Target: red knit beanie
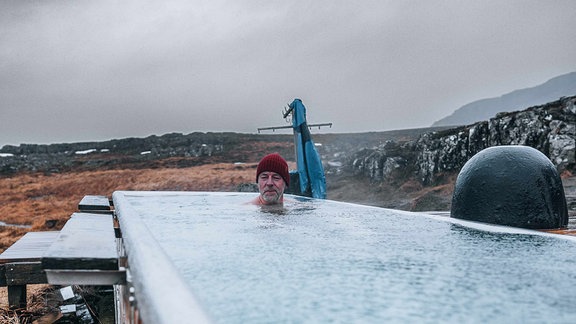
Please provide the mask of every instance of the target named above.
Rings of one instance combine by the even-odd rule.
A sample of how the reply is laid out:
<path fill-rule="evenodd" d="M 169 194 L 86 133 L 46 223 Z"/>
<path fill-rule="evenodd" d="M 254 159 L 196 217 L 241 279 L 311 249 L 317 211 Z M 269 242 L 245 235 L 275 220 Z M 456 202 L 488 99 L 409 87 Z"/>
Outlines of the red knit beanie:
<path fill-rule="evenodd" d="M 289 186 L 290 175 L 289 174 L 288 165 L 285 159 L 280 155 L 276 153 L 271 154 L 267 155 L 259 162 L 257 169 L 256 179 L 256 183 L 261 172 L 274 172 L 280 175 L 284 180 L 287 186 Z"/>

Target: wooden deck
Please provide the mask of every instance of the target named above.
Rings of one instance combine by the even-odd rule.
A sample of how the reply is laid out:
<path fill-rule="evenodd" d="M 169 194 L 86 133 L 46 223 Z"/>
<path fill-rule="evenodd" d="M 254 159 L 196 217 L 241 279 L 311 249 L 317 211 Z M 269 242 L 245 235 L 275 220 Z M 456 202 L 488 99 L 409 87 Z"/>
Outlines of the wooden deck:
<path fill-rule="evenodd" d="M 111 215 L 102 214 L 74 213 L 61 230 L 62 235 L 57 238 L 48 249 L 42 259 L 42 264 L 44 269 L 81 269 L 118 270 L 118 255 L 116 245 L 116 238 L 114 232 L 113 219 Z"/>
<path fill-rule="evenodd" d="M 78 210 L 84 212 L 110 213 L 112 213 L 111 206 L 109 198 L 105 196 L 100 196 L 88 195 L 83 197 L 83 199 L 79 202 L 78 206 Z"/>
<path fill-rule="evenodd" d="M 119 266 L 119 256 L 117 244 L 119 232 L 115 226 L 113 211 L 109 199 L 104 196 L 85 196 L 78 206 L 79 212 L 73 214 L 60 231 L 42 232 L 28 232 L 0 255 L 0 286 L 8 286 L 8 296 L 10 308 L 26 308 L 26 284 L 32 284 L 45 283 L 59 285 L 65 284 L 82 285 L 108 285 L 126 284 L 126 270 Z"/>
<path fill-rule="evenodd" d="M 26 284 L 40 284 L 47 283 L 47 276 L 41 265 L 41 259 L 46 250 L 56 239 L 59 235 L 59 231 L 52 231 L 50 232 L 31 232 L 27 233 L 0 255 L 0 286 L 7 286 L 8 290 L 8 302 L 11 309 L 26 308 L 27 293 L 26 288 Z"/>
<path fill-rule="evenodd" d="M 59 234 L 59 231 L 51 231 L 47 232 L 29 232 L 7 249 L 0 255 L 0 264 L 15 262 L 30 262 L 39 261 L 48 247 L 55 241 Z"/>

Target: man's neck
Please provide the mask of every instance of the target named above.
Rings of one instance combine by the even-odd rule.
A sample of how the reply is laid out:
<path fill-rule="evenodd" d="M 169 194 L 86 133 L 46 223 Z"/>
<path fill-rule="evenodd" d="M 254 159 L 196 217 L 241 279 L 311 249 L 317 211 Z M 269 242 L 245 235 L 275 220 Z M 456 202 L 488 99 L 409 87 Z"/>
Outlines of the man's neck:
<path fill-rule="evenodd" d="M 263 205 L 282 205 L 283 203 L 283 196 L 280 197 L 277 201 L 272 203 L 266 201 L 261 197 L 263 196 L 258 196 L 258 204 Z"/>

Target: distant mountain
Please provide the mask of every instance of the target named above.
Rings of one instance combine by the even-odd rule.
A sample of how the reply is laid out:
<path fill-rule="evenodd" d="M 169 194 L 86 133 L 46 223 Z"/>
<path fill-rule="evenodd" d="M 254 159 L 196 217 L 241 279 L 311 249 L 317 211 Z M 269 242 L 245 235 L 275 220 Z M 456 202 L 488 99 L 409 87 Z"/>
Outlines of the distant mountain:
<path fill-rule="evenodd" d="M 498 113 L 515 111 L 557 100 L 561 97 L 576 95 L 576 72 L 572 72 L 554 78 L 538 86 L 514 91 L 496 98 L 482 99 L 465 105 L 455 111 L 450 115 L 432 124 L 432 127 L 443 126 L 468 125 L 479 121 L 488 120 L 493 117 Z"/>

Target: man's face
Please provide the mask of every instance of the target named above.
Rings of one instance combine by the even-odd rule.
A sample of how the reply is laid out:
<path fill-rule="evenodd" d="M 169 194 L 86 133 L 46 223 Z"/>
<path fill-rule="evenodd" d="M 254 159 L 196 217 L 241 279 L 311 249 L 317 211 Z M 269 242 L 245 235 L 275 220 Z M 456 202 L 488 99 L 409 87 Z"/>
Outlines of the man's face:
<path fill-rule="evenodd" d="M 286 185 L 284 180 L 278 173 L 265 171 L 261 173 L 258 177 L 258 182 L 259 192 L 263 203 L 268 204 L 276 204 L 282 202 L 282 198 Z"/>

